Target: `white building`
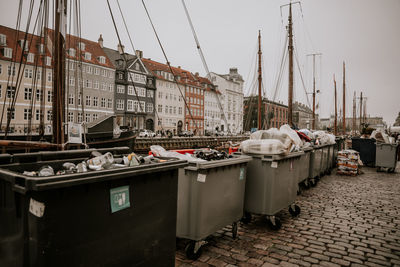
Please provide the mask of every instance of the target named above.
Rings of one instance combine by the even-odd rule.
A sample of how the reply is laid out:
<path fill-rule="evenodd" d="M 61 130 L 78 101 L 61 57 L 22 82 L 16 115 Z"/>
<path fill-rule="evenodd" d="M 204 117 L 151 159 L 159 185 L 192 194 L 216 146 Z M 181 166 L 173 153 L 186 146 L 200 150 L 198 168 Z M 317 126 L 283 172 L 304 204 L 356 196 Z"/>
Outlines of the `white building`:
<path fill-rule="evenodd" d="M 146 67 L 156 78 L 156 91 L 155 104 L 156 110 L 155 131 L 165 130 L 169 130 L 176 134 L 184 129 L 184 102 L 181 93 L 185 95 L 185 85 L 179 84 L 180 90 L 174 80 L 174 78 L 167 65 L 149 59 L 141 58 Z"/>
<path fill-rule="evenodd" d="M 216 85 L 218 90 L 221 94 L 220 99 L 226 119 L 228 126 L 225 122 L 221 113 L 221 125 L 220 129 L 225 132 L 229 130 L 232 133 L 239 133 L 243 131 L 243 84 L 244 82 L 241 75 L 238 72 L 237 68 L 230 68 L 229 74 L 217 74 L 213 72 L 210 73 L 213 84 Z"/>
<path fill-rule="evenodd" d="M 212 85 L 208 85 L 205 91 L 204 98 L 204 122 L 205 130 L 209 132 L 213 132 L 221 129 L 222 116 L 220 107 L 218 101 L 217 97 L 221 98 L 221 94 L 219 91 L 215 91 L 211 86 L 214 86 Z"/>

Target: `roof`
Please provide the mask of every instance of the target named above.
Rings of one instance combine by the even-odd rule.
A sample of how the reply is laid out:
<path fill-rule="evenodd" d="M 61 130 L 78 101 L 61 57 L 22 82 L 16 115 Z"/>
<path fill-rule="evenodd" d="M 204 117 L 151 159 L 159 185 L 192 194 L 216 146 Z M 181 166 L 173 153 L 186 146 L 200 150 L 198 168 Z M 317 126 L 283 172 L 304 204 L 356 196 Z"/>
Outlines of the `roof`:
<path fill-rule="evenodd" d="M 4 53 L 2 50 L 0 54 L 0 59 L 2 60 L 20 62 L 21 56 L 25 53 L 22 53 L 22 48 L 19 43 L 16 47 L 16 43 L 20 40 L 24 40 L 25 36 L 25 32 L 19 32 L 16 39 L 17 30 L 4 26 L 0 26 L 0 34 L 4 34 L 6 37 L 6 45 L 0 46 L 1 49 L 7 47 L 13 49 L 13 57 L 11 58 L 4 57 Z M 36 35 L 28 34 L 26 39 L 28 42 L 29 53 L 35 54 L 35 59 L 33 63 L 26 62 L 27 65 L 35 65 L 37 59 L 36 55 L 40 54 L 39 53 L 38 45 L 41 43 L 45 43 L 43 39 Z M 45 65 L 42 57 L 38 57 L 38 66 Z M 51 56 L 50 52 L 46 46 L 45 55 L 47 56 Z M 50 67 L 52 66 L 47 66 Z M 16 52 L 15 49 L 16 48 Z"/>
<path fill-rule="evenodd" d="M 101 66 L 115 69 L 114 65 L 103 50 L 98 42 L 91 41 L 86 39 L 77 37 L 73 35 L 67 34 L 66 40 L 65 45 L 66 43 L 66 49 L 67 51 L 71 48 L 75 49 L 76 52 L 74 57 L 70 56 L 68 52 L 65 57 L 69 59 L 80 60 L 83 62 Z M 78 48 L 79 43 L 85 43 L 85 49 L 81 51 L 81 59 L 79 59 Z M 85 52 L 89 52 L 92 55 L 90 60 L 85 59 L 84 54 Z M 54 30 L 48 29 L 50 39 L 53 40 L 54 34 Z M 101 63 L 99 60 L 100 55 L 101 56 L 105 57 L 105 63 Z"/>

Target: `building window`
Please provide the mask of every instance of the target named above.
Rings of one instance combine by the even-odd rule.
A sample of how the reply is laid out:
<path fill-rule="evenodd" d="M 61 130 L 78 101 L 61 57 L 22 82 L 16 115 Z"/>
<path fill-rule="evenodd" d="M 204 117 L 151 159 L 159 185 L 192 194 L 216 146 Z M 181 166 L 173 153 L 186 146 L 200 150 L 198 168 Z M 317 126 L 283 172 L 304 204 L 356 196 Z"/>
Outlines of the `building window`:
<path fill-rule="evenodd" d="M 158 98 L 162 98 L 162 92 L 160 90 L 158 93 Z"/>
<path fill-rule="evenodd" d="M 87 94 L 85 104 L 86 106 L 90 106 L 91 104 L 91 96 L 88 96 Z"/>
<path fill-rule="evenodd" d="M 134 95 L 134 87 L 130 85 L 128 85 L 128 89 L 127 94 L 130 95 Z"/>
<path fill-rule="evenodd" d="M 145 108 L 146 106 L 144 101 L 140 101 L 140 112 L 145 112 L 146 109 Z"/>
<path fill-rule="evenodd" d="M 87 52 L 85 52 L 84 55 L 84 59 L 90 61 L 91 59 L 91 53 Z"/>
<path fill-rule="evenodd" d="M 33 70 L 29 69 L 25 69 L 24 73 L 24 77 L 26 78 L 30 78 L 31 79 L 33 75 Z"/>
<path fill-rule="evenodd" d="M 6 35 L 2 34 L 0 34 L 0 45 L 6 45 Z"/>
<path fill-rule="evenodd" d="M 15 109 L 12 109 L 12 112 L 11 109 L 12 108 L 7 108 L 7 118 L 9 118 L 11 114 L 11 119 L 15 119 Z"/>
<path fill-rule="evenodd" d="M 96 121 L 98 119 L 98 115 L 99 114 L 95 113 L 91 116 L 93 116 L 93 121 Z"/>
<path fill-rule="evenodd" d="M 69 78 L 69 84 L 70 86 L 74 86 L 75 84 L 75 78 L 71 76 Z"/>
<path fill-rule="evenodd" d="M 117 99 L 116 105 L 116 109 L 119 110 L 124 110 L 124 100 L 121 99 Z"/>
<path fill-rule="evenodd" d="M 109 92 L 113 92 L 113 88 L 114 88 L 113 84 L 109 84 L 108 86 Z"/>
<path fill-rule="evenodd" d="M 24 100 L 31 100 L 32 98 L 32 88 L 25 88 L 24 91 Z"/>
<path fill-rule="evenodd" d="M 68 103 L 68 104 L 73 105 L 74 103 L 74 95 L 73 94 L 69 94 Z"/>
<path fill-rule="evenodd" d="M 94 73 L 93 72 L 93 67 L 88 65 L 87 67 L 86 65 L 86 72 L 90 74 Z"/>
<path fill-rule="evenodd" d="M 117 85 L 117 93 L 124 94 L 125 92 L 125 87 L 122 85 Z"/>
<path fill-rule="evenodd" d="M 118 76 L 119 79 L 122 80 L 124 79 L 123 74 L 124 73 L 119 73 Z"/>
<path fill-rule="evenodd" d="M 153 111 L 153 103 L 147 103 L 146 110 L 148 113 L 152 113 Z"/>
<path fill-rule="evenodd" d="M 37 109 L 36 109 L 35 113 L 35 117 L 37 118 L 35 118 L 38 122 L 40 119 L 40 114 L 42 113 L 41 110 Z"/>
<path fill-rule="evenodd" d="M 182 107 L 179 107 L 178 110 L 178 114 L 181 115 L 182 115 Z"/>
<path fill-rule="evenodd" d="M 46 57 L 46 65 L 49 66 L 51 65 L 51 57 L 47 56 Z"/>
<path fill-rule="evenodd" d="M 13 98 L 15 94 L 16 87 L 7 86 L 7 93 L 6 91 L 7 98 Z"/>
<path fill-rule="evenodd" d="M 78 104 L 79 106 L 82 105 L 82 96 L 79 92 L 78 99 Z"/>
<path fill-rule="evenodd" d="M 50 121 L 52 120 L 52 110 L 48 110 L 47 113 L 47 120 Z"/>
<path fill-rule="evenodd" d="M 15 76 L 16 70 L 15 66 L 11 67 L 11 65 L 9 65 L 8 68 L 8 75 L 11 76 L 9 75 Z"/>
<path fill-rule="evenodd" d="M 93 106 L 96 107 L 98 106 L 98 97 L 94 96 L 93 99 Z"/>
<path fill-rule="evenodd" d="M 24 109 L 24 120 L 30 120 L 31 118 L 31 109 Z"/>
<path fill-rule="evenodd" d="M 146 97 L 146 89 L 141 87 L 139 87 L 138 94 L 138 95 L 142 97 Z"/>
<path fill-rule="evenodd" d="M 47 81 L 50 82 L 52 81 L 52 72 L 50 71 L 48 72 L 47 73 Z"/>
<path fill-rule="evenodd" d="M 101 83 L 101 90 L 106 90 L 107 88 L 105 83 Z"/>
<path fill-rule="evenodd" d="M 106 60 L 104 56 L 100 56 L 99 58 L 99 62 L 102 64 L 103 64 L 107 63 L 105 62 Z"/>
<path fill-rule="evenodd" d="M 127 110 L 129 111 L 133 111 L 133 100 L 127 100 Z"/>
<path fill-rule="evenodd" d="M 165 107 L 165 114 L 168 114 L 168 109 L 169 111 L 167 104 Z"/>
<path fill-rule="evenodd" d="M 12 48 L 5 48 L 3 49 L 4 53 L 4 57 L 8 58 L 12 58 L 12 50 L 13 52 Z"/>
<path fill-rule="evenodd" d="M 43 93 L 42 90 L 38 89 L 36 91 L 36 101 L 41 101 L 43 97 Z"/>
<path fill-rule="evenodd" d="M 105 98 L 101 98 L 101 103 L 100 104 L 102 108 L 105 108 L 106 106 L 106 102 Z"/>
<path fill-rule="evenodd" d="M 77 121 L 78 123 L 82 123 L 83 117 L 82 113 L 79 112 L 78 115 Z"/>
<path fill-rule="evenodd" d="M 68 112 L 68 122 L 73 122 L 73 112 Z"/>
<path fill-rule="evenodd" d="M 69 53 L 68 51 L 69 56 L 74 57 L 75 57 L 76 53 L 76 50 L 72 48 L 69 48 Z"/>
<path fill-rule="evenodd" d="M 92 81 L 90 80 L 86 80 L 85 87 L 88 88 L 92 88 Z"/>
<path fill-rule="evenodd" d="M 158 105 L 158 112 L 160 112 L 161 114 L 162 110 L 162 105 Z"/>
<path fill-rule="evenodd" d="M 83 51 L 85 50 L 85 43 L 81 42 L 78 43 L 78 48 Z"/>
<path fill-rule="evenodd" d="M 93 88 L 95 89 L 99 89 L 99 82 L 98 81 L 94 81 L 93 84 Z"/>
<path fill-rule="evenodd" d="M 86 113 L 85 116 L 85 120 L 88 124 L 90 121 L 90 114 Z"/>
<path fill-rule="evenodd" d="M 112 107 L 113 101 L 112 99 L 108 99 L 107 106 L 108 104 L 107 108 L 112 109 L 113 105 Z"/>
<path fill-rule="evenodd" d="M 99 68 L 94 67 L 96 68 L 94 68 L 94 73 L 95 75 L 99 75 Z"/>
<path fill-rule="evenodd" d="M 27 60 L 27 62 L 32 63 L 34 62 L 34 54 L 32 53 L 28 53 Z"/>

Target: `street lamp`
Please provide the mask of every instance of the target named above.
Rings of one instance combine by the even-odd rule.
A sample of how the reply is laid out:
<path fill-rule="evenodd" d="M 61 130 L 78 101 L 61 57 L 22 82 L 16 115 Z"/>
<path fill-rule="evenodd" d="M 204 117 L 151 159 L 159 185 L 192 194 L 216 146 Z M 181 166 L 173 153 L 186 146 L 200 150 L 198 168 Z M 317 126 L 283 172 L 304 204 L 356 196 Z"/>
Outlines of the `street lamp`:
<path fill-rule="evenodd" d="M 312 94 L 313 96 L 313 112 L 312 125 L 312 129 L 315 130 L 315 98 L 316 94 L 320 93 L 320 90 L 315 90 L 315 83 L 314 85 L 313 92 L 309 93 L 306 94 Z"/>

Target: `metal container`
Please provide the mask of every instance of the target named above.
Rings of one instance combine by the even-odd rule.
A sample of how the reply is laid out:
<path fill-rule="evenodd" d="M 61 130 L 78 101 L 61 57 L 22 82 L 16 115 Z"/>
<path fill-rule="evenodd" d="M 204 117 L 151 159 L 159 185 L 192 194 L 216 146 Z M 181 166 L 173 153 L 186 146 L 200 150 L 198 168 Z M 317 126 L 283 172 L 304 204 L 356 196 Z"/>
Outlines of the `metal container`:
<path fill-rule="evenodd" d="M 307 188 L 309 184 L 308 182 L 308 178 L 310 177 L 311 157 L 313 151 L 313 147 L 303 148 L 304 154 L 300 157 L 299 168 L 300 166 L 299 174 L 298 178 L 299 176 L 298 182 L 299 184 L 304 183 Z"/>
<path fill-rule="evenodd" d="M 322 176 L 328 173 L 329 171 L 329 165 L 330 167 L 329 161 L 329 157 L 330 145 L 322 145 L 322 154 L 323 152 L 322 158 L 321 171 L 321 175 L 319 176 Z"/>
<path fill-rule="evenodd" d="M 310 183 L 313 187 L 316 183 L 318 178 L 321 177 L 322 172 L 323 152 L 323 146 L 319 145 L 314 145 L 310 160 L 311 163 L 310 168 Z"/>
<path fill-rule="evenodd" d="M 377 167 L 377 171 L 381 171 L 383 167 L 384 168 L 387 168 L 388 173 L 389 172 L 394 172 L 396 168 L 397 160 L 397 156 L 398 144 L 377 143 L 376 146 L 376 161 L 375 166 Z"/>
<path fill-rule="evenodd" d="M 248 166 L 248 174 L 246 183 L 245 206 L 246 216 L 245 221 L 251 220 L 251 213 L 258 214 L 267 215 L 269 225 L 274 229 L 279 229 L 281 225 L 279 218 L 274 216 L 283 209 L 288 207 L 291 214 L 295 216 L 300 213 L 300 208 L 294 204 L 297 194 L 300 169 L 300 159 L 304 152 L 294 152 L 287 155 L 261 155 L 251 154 L 253 159 Z"/>
<path fill-rule="evenodd" d="M 354 138 L 352 138 L 352 149 L 353 149 L 359 152 L 361 160 L 366 166 L 374 167 L 376 159 L 376 140 L 374 139 Z"/>
<path fill-rule="evenodd" d="M 253 158 L 243 155 L 234 155 L 234 157 L 222 160 L 198 162 L 191 162 L 187 167 L 179 169 L 178 192 L 178 203 L 176 233 L 177 237 L 191 240 L 186 248 L 186 254 L 188 258 L 193 259 L 198 258 L 201 253 L 201 247 L 204 243 L 202 240 L 228 225 L 232 224 L 232 232 L 234 239 L 237 234 L 237 223 L 243 216 L 244 199 L 246 180 L 246 173 L 247 165 Z"/>
<path fill-rule="evenodd" d="M 34 171 L 44 165 L 51 165 L 56 171 L 66 162 L 79 163 L 87 151 L 76 151 L 66 153 L 46 152 L 41 155 L 42 159 L 23 163 L 16 163 L 11 159 L 9 164 L 0 165 L 0 266 L 158 266 L 173 266 L 175 261 L 175 242 L 178 169 L 187 165 L 186 161 L 176 160 L 145 165 L 44 177 L 31 177 L 20 174 L 24 171 Z M 32 159 L 39 156 L 27 153 L 25 159 Z M 62 158 L 67 155 L 73 157 L 69 159 Z M 17 156 L 13 159 L 24 159 Z M 42 160 L 46 156 L 50 160 Z"/>

